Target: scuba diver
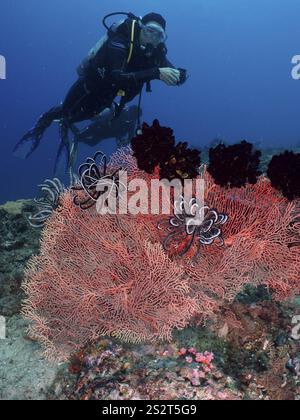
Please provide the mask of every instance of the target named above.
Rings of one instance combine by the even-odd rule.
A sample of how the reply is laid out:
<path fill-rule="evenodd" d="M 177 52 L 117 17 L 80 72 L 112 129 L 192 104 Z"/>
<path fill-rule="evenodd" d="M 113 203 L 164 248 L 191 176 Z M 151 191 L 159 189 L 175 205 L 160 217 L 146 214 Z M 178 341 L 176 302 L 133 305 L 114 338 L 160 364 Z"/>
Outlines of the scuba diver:
<path fill-rule="evenodd" d="M 105 139 L 115 138 L 118 147 L 122 147 L 127 146 L 135 135 L 137 128 L 137 121 L 142 116 L 142 112 L 141 108 L 135 105 L 128 107 L 126 106 L 118 118 L 114 118 L 114 108 L 108 108 L 95 118 L 93 122 L 79 133 L 73 140 L 79 143 L 83 143 L 89 146 L 95 146 Z"/>
<path fill-rule="evenodd" d="M 118 148 L 128 146 L 135 135 L 136 135 L 138 127 L 138 122 L 143 114 L 140 106 L 133 105 L 129 107 L 126 106 L 118 118 L 114 118 L 115 112 L 115 108 L 106 108 L 103 112 L 93 119 L 93 122 L 81 131 L 77 129 L 74 125 L 70 126 L 74 136 L 71 145 L 69 160 L 69 166 L 68 170 L 70 178 L 71 185 L 76 181 L 76 177 L 73 172 L 73 170 L 77 157 L 79 143 L 81 143 L 93 147 L 106 139 L 115 138 L 117 143 Z"/>
<path fill-rule="evenodd" d="M 103 20 L 107 33 L 90 52 L 88 56 L 81 64 L 77 70 L 79 77 L 67 94 L 62 104 L 51 109 L 40 117 L 34 127 L 27 133 L 15 147 L 14 152 L 20 154 L 20 151 L 26 159 L 36 150 L 47 128 L 54 122 L 59 122 L 60 143 L 56 159 L 55 168 L 56 173 L 65 155 L 68 171 L 71 172 L 74 162 L 77 148 L 75 142 L 69 140 L 69 132 L 73 133 L 75 140 L 80 134 L 80 130 L 73 124 L 88 120 L 92 120 L 107 108 L 113 109 L 112 119 L 116 120 L 121 116 L 126 104 L 140 94 L 140 101 L 144 84 L 147 84 L 147 91 L 151 92 L 151 80 L 160 80 L 169 86 L 178 86 L 184 84 L 187 78 L 186 70 L 175 68 L 167 58 L 167 49 L 165 43 L 167 39 L 166 30 L 166 20 L 158 13 L 149 13 L 141 19 L 130 13 L 121 13 L 108 14 Z M 116 15 L 126 15 L 126 19 L 109 27 L 106 23 L 107 18 Z M 115 102 L 116 97 L 121 97 L 120 103 Z"/>

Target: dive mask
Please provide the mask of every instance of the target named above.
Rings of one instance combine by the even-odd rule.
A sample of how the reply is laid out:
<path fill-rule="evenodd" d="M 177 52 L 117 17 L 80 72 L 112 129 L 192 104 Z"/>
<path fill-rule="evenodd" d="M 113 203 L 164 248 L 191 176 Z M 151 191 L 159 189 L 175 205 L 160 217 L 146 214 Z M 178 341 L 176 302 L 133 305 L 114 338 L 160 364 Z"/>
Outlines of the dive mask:
<path fill-rule="evenodd" d="M 147 25 L 142 24 L 142 31 L 143 39 L 146 44 L 150 44 L 156 47 L 160 44 L 166 42 L 167 38 L 167 36 L 165 32 L 162 27 L 154 22 L 153 22 L 146 24 Z"/>

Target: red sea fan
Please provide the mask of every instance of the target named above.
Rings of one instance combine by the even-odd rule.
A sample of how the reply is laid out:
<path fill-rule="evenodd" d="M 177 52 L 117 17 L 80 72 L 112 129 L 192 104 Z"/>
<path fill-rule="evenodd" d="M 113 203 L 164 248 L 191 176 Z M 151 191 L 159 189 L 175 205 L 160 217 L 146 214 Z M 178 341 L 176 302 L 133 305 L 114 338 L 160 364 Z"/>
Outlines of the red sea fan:
<path fill-rule="evenodd" d="M 272 187 L 269 180 L 262 176 L 256 185 L 247 184 L 244 188 L 227 190 L 216 185 L 206 170 L 203 176 L 206 184 L 205 197 L 205 203 L 210 207 L 221 211 L 229 216 L 228 221 L 223 227 L 224 246 L 220 247 L 214 244 L 207 247 L 203 247 L 201 256 L 197 261 L 192 263 L 187 259 L 183 260 L 186 272 L 190 278 L 190 285 L 199 304 L 199 316 L 204 318 L 208 315 L 206 308 L 217 310 L 221 304 L 232 302 L 246 284 L 258 285 L 262 284 L 272 289 L 274 298 L 278 300 L 283 300 L 296 295 L 300 290 L 300 211 L 298 202 L 290 203 Z"/>
<path fill-rule="evenodd" d="M 204 320 L 214 316 L 224 304 L 231 303 L 246 284 L 258 285 L 263 284 L 272 289 L 275 298 L 281 300 L 291 297 L 300 291 L 300 209 L 297 200 L 291 203 L 272 187 L 268 178 L 260 177 L 256 185 L 247 184 L 244 188 L 225 189 L 217 185 L 204 168 L 202 177 L 205 181 L 205 204 L 210 208 L 229 216 L 228 220 L 222 227 L 222 242 L 201 246 L 198 259 L 194 262 L 192 258 L 197 246 L 192 246 L 188 254 L 179 257 L 181 248 L 177 243 L 170 256 L 162 247 L 163 239 L 157 227 L 159 222 L 168 220 L 169 216 L 130 215 L 98 215 L 94 207 L 85 211 L 73 205 L 73 192 L 66 192 L 62 198 L 62 206 L 47 222 L 43 235 L 40 255 L 33 258 L 27 270 L 24 288 L 27 295 L 23 311 L 26 317 L 31 320 L 31 335 L 43 343 L 48 357 L 64 360 L 74 351 L 90 340 L 96 339 L 101 335 L 108 335 L 132 342 L 163 340 L 170 340 L 173 328 L 183 328 L 193 318 Z M 129 180 L 136 177 L 143 179 L 148 186 L 155 177 L 139 170 L 129 148 L 117 152 L 109 163 L 112 169 L 122 166 L 128 173 Z"/>
<path fill-rule="evenodd" d="M 73 205 L 73 195 L 70 191 L 62 197 L 62 210 L 54 213 L 44 231 L 40 255 L 33 258 L 28 268 L 24 288 L 28 297 L 24 305 L 23 312 L 32 322 L 30 331 L 32 336 L 44 344 L 47 357 L 63 360 L 90 340 L 96 339 L 103 334 L 132 342 L 171 340 L 172 329 L 185 327 L 195 310 L 194 298 L 189 297 L 189 288 L 187 279 L 182 268 L 170 260 L 159 243 L 152 243 L 150 235 L 152 228 L 147 225 L 147 221 L 137 223 L 133 216 L 101 216 L 91 210 L 84 211 Z"/>

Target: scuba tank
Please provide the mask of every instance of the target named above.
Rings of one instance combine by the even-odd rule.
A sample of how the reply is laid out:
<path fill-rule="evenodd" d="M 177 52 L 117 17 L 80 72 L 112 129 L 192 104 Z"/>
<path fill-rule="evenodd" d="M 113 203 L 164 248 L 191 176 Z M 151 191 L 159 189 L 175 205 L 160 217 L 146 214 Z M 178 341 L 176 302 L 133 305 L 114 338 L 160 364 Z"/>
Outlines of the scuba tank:
<path fill-rule="evenodd" d="M 84 58 L 80 64 L 77 69 L 77 73 L 79 77 L 83 77 L 85 75 L 86 71 L 89 67 L 90 63 L 95 57 L 99 51 L 103 46 L 108 39 L 108 35 L 104 35 L 97 43 L 89 52 L 87 56 Z"/>
<path fill-rule="evenodd" d="M 113 23 L 110 27 L 106 24 L 106 20 L 110 17 L 118 15 L 124 15 L 128 18 L 135 19 L 138 21 L 141 20 L 131 13 L 119 12 L 115 12 L 117 13 L 112 13 L 104 17 L 103 24 L 107 31 L 106 35 L 103 36 L 89 52 L 87 56 L 81 62 L 77 69 L 77 73 L 79 77 L 83 77 L 86 73 L 86 71 L 89 67 L 90 64 L 105 44 L 108 39 L 118 32 L 118 28 L 125 22 L 125 18 L 117 22 Z"/>
<path fill-rule="evenodd" d="M 77 71 L 78 76 L 82 77 L 84 76 L 86 71 L 89 66 L 89 65 L 97 55 L 106 42 L 112 35 L 116 33 L 120 25 L 124 23 L 124 20 L 122 20 L 117 23 L 115 23 L 111 26 L 107 32 L 96 44 L 89 52 L 87 56 L 83 59 L 80 65 L 78 66 Z"/>

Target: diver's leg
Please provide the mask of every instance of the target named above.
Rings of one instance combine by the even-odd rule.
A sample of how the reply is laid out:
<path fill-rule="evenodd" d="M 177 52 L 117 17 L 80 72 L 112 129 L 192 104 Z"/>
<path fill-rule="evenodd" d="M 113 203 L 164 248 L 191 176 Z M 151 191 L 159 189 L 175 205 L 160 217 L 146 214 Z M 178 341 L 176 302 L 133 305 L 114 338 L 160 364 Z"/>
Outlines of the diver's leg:
<path fill-rule="evenodd" d="M 70 130 L 72 131 L 73 137 L 70 146 L 69 161 L 69 165 L 68 169 L 70 181 L 70 185 L 75 185 L 76 181 L 77 181 L 77 177 L 75 173 L 74 169 L 78 154 L 78 150 L 79 138 L 81 133 L 79 129 L 73 124 L 70 124 Z"/>
<path fill-rule="evenodd" d="M 61 172 L 65 172 L 66 168 L 68 169 L 69 165 L 69 161 L 70 149 L 68 134 L 69 127 L 69 123 L 66 119 L 62 119 L 59 124 L 60 143 L 55 162 L 55 167 L 54 171 L 56 175 L 59 175 Z"/>
<path fill-rule="evenodd" d="M 78 142 L 76 138 L 74 138 L 70 146 L 70 152 L 68 170 L 70 182 L 70 185 L 75 185 L 77 180 L 77 176 L 75 172 L 75 165 L 77 160 L 78 154 Z"/>
<path fill-rule="evenodd" d="M 83 79 L 79 79 L 71 88 L 68 93 L 62 105 L 64 118 L 69 120 L 71 124 L 72 123 L 81 122 L 91 118 L 94 116 L 93 111 L 93 98 L 90 91 L 87 89 L 85 81 Z"/>
<path fill-rule="evenodd" d="M 88 102 L 88 98 L 89 92 L 86 90 L 84 81 L 82 79 L 78 79 L 71 88 L 67 94 L 62 106 L 62 116 L 60 120 L 60 143 L 55 164 L 55 173 L 62 171 L 63 167 L 66 169 L 69 174 L 72 170 L 72 166 L 75 163 L 77 151 L 73 140 L 69 142 L 68 132 L 74 122 L 80 122 L 89 118 L 90 113 L 86 109 L 85 103 Z M 63 159 L 66 159 L 66 168 L 63 164 Z"/>
<path fill-rule="evenodd" d="M 20 157 L 27 158 L 37 149 L 46 130 L 52 124 L 54 120 L 62 118 L 63 112 L 62 106 L 58 106 L 52 108 L 47 112 L 42 115 L 38 120 L 35 126 L 28 132 L 27 132 L 15 147 L 13 151 L 16 155 Z"/>
<path fill-rule="evenodd" d="M 79 138 L 81 134 L 79 130 L 74 125 L 74 123 L 80 122 L 91 119 L 104 110 L 107 106 L 107 101 L 102 102 L 99 93 L 88 91 L 85 80 L 80 78 L 72 87 L 68 93 L 62 106 L 63 112 L 63 122 L 61 125 L 61 143 L 58 151 L 56 168 L 58 168 L 59 161 L 64 151 L 67 155 L 67 170 L 70 175 L 71 181 L 73 177 L 73 170 L 77 155 Z M 68 134 L 69 128 L 73 133 L 74 137 L 69 143 Z"/>
<path fill-rule="evenodd" d="M 63 113 L 62 105 L 51 108 L 48 112 L 47 112 L 40 117 L 36 125 L 37 129 L 43 129 L 47 128 L 51 125 L 53 121 L 62 119 Z"/>

